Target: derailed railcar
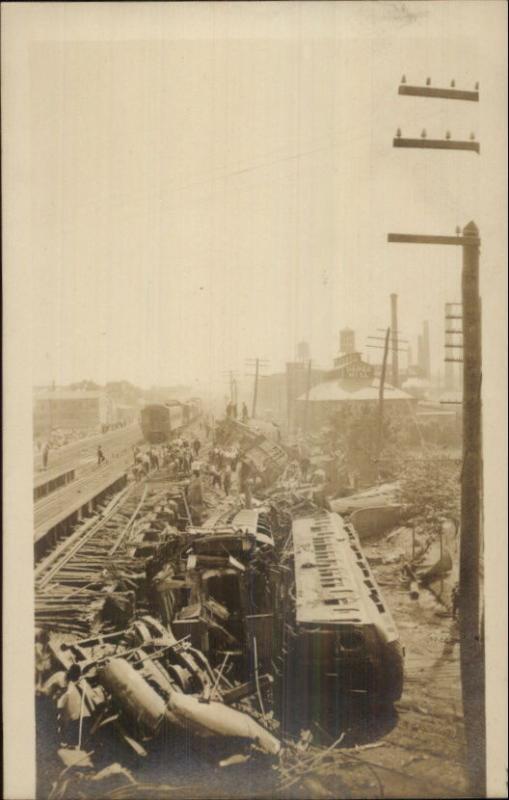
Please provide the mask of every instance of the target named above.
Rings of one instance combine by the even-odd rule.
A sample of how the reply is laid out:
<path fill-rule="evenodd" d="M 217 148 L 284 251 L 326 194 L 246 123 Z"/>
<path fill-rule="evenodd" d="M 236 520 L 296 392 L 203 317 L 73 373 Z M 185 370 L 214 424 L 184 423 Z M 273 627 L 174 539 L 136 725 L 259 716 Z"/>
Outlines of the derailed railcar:
<path fill-rule="evenodd" d="M 285 585 L 281 587 L 280 610 L 283 623 L 280 632 L 281 654 L 275 658 L 275 669 L 278 676 L 280 713 L 284 729 L 300 728 L 315 721 L 330 729 L 341 722 L 342 708 L 347 700 L 365 700 L 373 711 L 391 705 L 401 697 L 403 685 L 403 653 L 395 623 L 378 586 L 355 533 L 337 514 L 321 511 L 312 516 L 293 520 L 293 568 Z"/>
<path fill-rule="evenodd" d="M 144 407 L 140 415 L 140 422 L 144 438 L 152 444 L 160 444 L 166 442 L 173 436 L 181 432 L 199 416 L 201 409 L 199 402 L 194 399 L 185 403 L 173 401 L 163 404 L 151 404 Z"/>

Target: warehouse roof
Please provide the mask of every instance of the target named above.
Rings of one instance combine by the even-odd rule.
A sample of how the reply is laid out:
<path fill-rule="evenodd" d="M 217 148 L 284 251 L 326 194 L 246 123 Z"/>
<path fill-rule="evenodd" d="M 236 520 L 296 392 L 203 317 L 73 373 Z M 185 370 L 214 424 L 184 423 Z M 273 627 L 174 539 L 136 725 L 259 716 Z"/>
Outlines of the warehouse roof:
<path fill-rule="evenodd" d="M 53 390 L 45 390 L 36 392 L 34 396 L 35 400 L 79 400 L 90 399 L 88 400 L 98 399 L 106 396 L 104 392 L 99 390 L 90 391 L 82 390 L 57 389 Z"/>
<path fill-rule="evenodd" d="M 357 379 L 343 378 L 332 380 L 324 381 L 311 388 L 309 394 L 309 402 L 373 401 L 378 401 L 379 393 L 379 378 L 361 378 Z M 384 387 L 384 400 L 410 401 L 415 402 L 415 397 L 386 383 Z M 306 401 L 306 393 L 297 398 L 302 401 Z"/>

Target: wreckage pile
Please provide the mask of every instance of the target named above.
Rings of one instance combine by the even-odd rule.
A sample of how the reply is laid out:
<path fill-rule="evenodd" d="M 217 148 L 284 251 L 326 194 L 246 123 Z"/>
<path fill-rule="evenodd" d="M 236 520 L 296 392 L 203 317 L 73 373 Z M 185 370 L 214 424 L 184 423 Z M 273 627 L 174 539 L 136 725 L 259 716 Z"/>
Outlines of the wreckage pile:
<path fill-rule="evenodd" d="M 216 767 L 230 767 L 236 781 L 241 767 L 260 794 L 283 792 L 301 779 L 319 758 L 319 752 L 299 762 L 299 753 L 310 745 L 312 725 L 336 742 L 346 715 L 342 703 L 362 696 L 372 704 L 394 702 L 402 691 L 402 656 L 395 627 L 353 529 L 328 510 L 321 487 L 288 474 L 288 460 L 281 448 L 242 431 L 236 436 L 240 451 L 256 479 L 256 496 L 241 492 L 218 503 L 201 525 L 193 525 L 182 483 L 159 480 L 134 483 L 71 543 L 37 568 L 37 674 L 39 731 L 54 730 L 38 744 L 46 770 L 39 782 L 51 798 L 91 797 L 206 796 Z M 189 758 L 203 778 L 201 789 L 189 785 Z"/>

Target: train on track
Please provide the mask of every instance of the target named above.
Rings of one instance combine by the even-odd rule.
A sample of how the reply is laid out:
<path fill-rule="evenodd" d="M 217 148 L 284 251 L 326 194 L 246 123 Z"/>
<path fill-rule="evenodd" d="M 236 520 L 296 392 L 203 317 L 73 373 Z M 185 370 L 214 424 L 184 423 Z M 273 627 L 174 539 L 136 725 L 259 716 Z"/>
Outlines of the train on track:
<path fill-rule="evenodd" d="M 389 707 L 401 697 L 403 686 L 403 652 L 396 626 L 365 557 L 354 529 L 337 514 L 320 510 L 315 515 L 293 520 L 292 528 L 293 548 L 293 566 L 281 594 L 284 624 L 281 649 L 285 656 L 279 665 L 282 681 L 281 716 L 287 729 L 302 727 L 311 720 L 319 719 L 326 728 L 342 717 L 340 706 L 349 700 L 365 700 L 368 708 L 375 712 L 380 708 Z"/>
<path fill-rule="evenodd" d="M 198 398 L 193 398 L 183 403 L 176 401 L 171 401 L 161 404 L 148 404 L 141 410 L 140 423 L 143 435 L 146 441 L 152 444 L 161 444 L 178 434 L 199 417 L 202 411 L 201 402 Z"/>

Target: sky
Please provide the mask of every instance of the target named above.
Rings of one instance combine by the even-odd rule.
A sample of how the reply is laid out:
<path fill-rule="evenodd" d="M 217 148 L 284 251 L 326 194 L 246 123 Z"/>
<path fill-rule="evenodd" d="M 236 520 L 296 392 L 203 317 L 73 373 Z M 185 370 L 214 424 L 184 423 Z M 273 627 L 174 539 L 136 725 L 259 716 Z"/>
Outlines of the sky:
<path fill-rule="evenodd" d="M 497 128 L 503 67 L 491 47 L 501 17 L 498 3 L 316 3 L 85 4 L 53 6 L 54 25 L 49 29 L 32 14 L 26 93 L 30 255 L 34 384 L 127 379 L 142 386 L 203 382 L 219 386 L 230 368 L 246 374 L 246 358 L 267 358 L 267 372 L 277 371 L 295 357 L 297 341 L 308 340 L 315 363 L 327 367 L 337 352 L 340 327 L 355 329 L 358 348 L 366 353 L 366 337 L 389 324 L 391 292 L 399 294 L 399 331 L 414 347 L 424 319 L 430 322 L 432 369 L 443 370 L 444 302 L 460 300 L 461 250 L 453 248 L 387 244 L 387 232 L 453 233 L 474 218 L 483 235 L 484 278 L 504 264 L 504 233 L 488 214 L 500 165 L 500 144 L 506 132 Z M 473 131 L 481 142 L 481 153 L 394 149 L 391 142 L 398 126 L 404 135 L 442 138 L 449 129 L 454 138 L 467 139 Z M 429 76 L 433 85 L 472 89 L 481 82 L 481 104 L 398 96 L 401 75 L 421 86 Z M 478 36 L 480 18 L 489 34 Z M 380 359 L 380 351 L 371 350 L 370 360 Z"/>

